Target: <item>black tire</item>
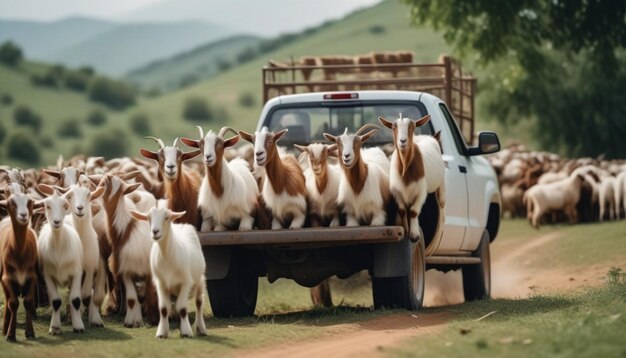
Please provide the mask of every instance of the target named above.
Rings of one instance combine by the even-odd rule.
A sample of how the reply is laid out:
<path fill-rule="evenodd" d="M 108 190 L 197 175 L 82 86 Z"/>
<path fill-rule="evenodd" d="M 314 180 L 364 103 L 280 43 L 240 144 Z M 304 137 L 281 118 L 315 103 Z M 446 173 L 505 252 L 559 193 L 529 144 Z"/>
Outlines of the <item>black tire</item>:
<path fill-rule="evenodd" d="M 467 265 L 462 267 L 463 288 L 466 301 L 470 301 L 490 299 L 491 279 L 490 254 L 490 239 L 489 234 L 485 229 L 478 248 L 474 251 L 472 256 L 477 257 L 481 259 L 481 264 Z"/>
<path fill-rule="evenodd" d="M 374 305 L 375 309 L 396 307 L 414 311 L 420 309 L 423 303 L 425 284 L 425 251 L 423 235 L 416 243 L 409 244 L 412 251 L 409 274 L 405 276 L 386 278 L 372 278 L 372 286 Z"/>
<path fill-rule="evenodd" d="M 225 278 L 216 280 L 206 280 L 209 300 L 214 317 L 225 318 L 252 316 L 255 310 L 257 300 L 258 288 L 258 276 L 256 272 L 242 265 L 244 261 L 240 256 L 233 252 L 228 274 Z"/>

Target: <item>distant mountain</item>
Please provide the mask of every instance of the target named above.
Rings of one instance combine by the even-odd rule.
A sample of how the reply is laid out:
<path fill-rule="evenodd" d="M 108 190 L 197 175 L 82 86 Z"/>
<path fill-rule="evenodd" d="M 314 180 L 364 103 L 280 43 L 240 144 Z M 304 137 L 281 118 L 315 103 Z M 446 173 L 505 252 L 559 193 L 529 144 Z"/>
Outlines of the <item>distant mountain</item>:
<path fill-rule="evenodd" d="M 185 22 L 163 23 L 138 23 L 120 24 L 109 31 L 91 37 L 79 43 L 58 51 L 51 56 L 52 60 L 61 62 L 71 66 L 78 66 L 88 64 L 95 67 L 99 71 L 112 75 L 120 76 L 133 68 L 141 66 L 157 59 L 168 57 L 180 52 L 188 50 L 196 46 L 234 34 L 234 30 L 225 27 L 197 21 L 187 21 Z"/>
<path fill-rule="evenodd" d="M 242 35 L 236 35 L 202 45 L 191 50 L 163 60 L 159 60 L 131 71 L 127 74 L 126 79 L 144 88 L 158 88 L 162 90 L 169 91 L 179 88 L 183 84 L 188 84 L 208 78 L 226 68 L 236 64 L 236 56 L 245 49 L 257 45 L 262 39 L 256 36 Z"/>
<path fill-rule="evenodd" d="M 274 0 L 269 1 L 255 0 L 165 0 L 154 3 L 130 13 L 125 18 L 134 21 L 155 21 L 191 19 L 195 19 L 232 26 L 243 32 L 271 36 L 286 32 L 296 32 L 331 19 L 340 18 L 356 9 L 370 6 L 382 0 L 375 0 Z M 406 20 L 404 17 L 397 20 Z"/>
<path fill-rule="evenodd" d="M 73 17 L 62 20 L 51 22 L 0 20 L 0 43 L 8 40 L 12 40 L 20 45 L 28 58 L 45 59 L 49 59 L 51 54 L 56 52 L 64 48 L 75 45 L 92 37 L 101 34 L 114 28 L 117 24 L 113 22 L 81 17 Z"/>

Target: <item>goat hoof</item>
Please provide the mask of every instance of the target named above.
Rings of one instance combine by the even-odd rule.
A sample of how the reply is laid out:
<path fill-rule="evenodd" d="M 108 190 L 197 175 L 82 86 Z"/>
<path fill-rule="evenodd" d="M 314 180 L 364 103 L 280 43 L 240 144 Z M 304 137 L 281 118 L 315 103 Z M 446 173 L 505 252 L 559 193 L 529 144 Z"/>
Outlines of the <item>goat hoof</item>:
<path fill-rule="evenodd" d="M 193 336 L 186 334 L 181 334 L 181 338 L 190 338 Z"/>
<path fill-rule="evenodd" d="M 159 339 L 166 339 L 169 337 L 166 335 L 157 335 L 156 338 Z"/>
<path fill-rule="evenodd" d="M 61 330 L 60 327 L 51 327 L 49 331 L 49 335 L 50 334 L 54 336 L 55 335 L 59 335 L 61 334 Z"/>
<path fill-rule="evenodd" d="M 11 336 L 7 335 L 6 340 L 8 342 L 17 342 L 16 337 L 17 336 Z"/>
<path fill-rule="evenodd" d="M 124 323 L 124 327 L 127 328 L 134 328 L 134 325 L 131 323 Z"/>
<path fill-rule="evenodd" d="M 25 335 L 26 339 L 34 339 L 36 338 L 34 332 L 30 333 L 26 333 Z"/>
<path fill-rule="evenodd" d="M 207 333 L 203 331 L 201 332 L 202 331 L 198 331 L 197 334 L 197 336 L 201 337 L 203 336 L 207 336 Z"/>
<path fill-rule="evenodd" d="M 104 326 L 104 324 L 102 323 L 91 323 L 90 326 L 92 327 L 99 328 L 103 328 Z"/>
<path fill-rule="evenodd" d="M 73 331 L 75 333 L 81 334 L 84 333 L 85 330 L 83 329 L 78 329 L 74 328 Z"/>

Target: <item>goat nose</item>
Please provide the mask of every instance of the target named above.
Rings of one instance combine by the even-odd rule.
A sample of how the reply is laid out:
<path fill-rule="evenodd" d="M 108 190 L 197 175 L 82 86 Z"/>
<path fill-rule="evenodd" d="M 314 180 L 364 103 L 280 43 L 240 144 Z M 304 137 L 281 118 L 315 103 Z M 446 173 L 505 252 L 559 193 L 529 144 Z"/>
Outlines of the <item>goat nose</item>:
<path fill-rule="evenodd" d="M 27 217 L 27 213 L 20 213 L 20 217 L 22 218 L 26 218 Z"/>
<path fill-rule="evenodd" d="M 344 154 L 344 158 L 346 158 L 346 159 L 350 157 L 350 154 Z"/>
<path fill-rule="evenodd" d="M 60 221 L 58 220 L 53 220 L 54 225 L 59 225 L 60 223 Z"/>
<path fill-rule="evenodd" d="M 403 144 L 405 144 L 407 141 L 407 139 L 400 139 L 400 143 Z"/>
<path fill-rule="evenodd" d="M 263 154 L 263 152 L 261 151 L 254 153 L 258 156 L 264 155 Z"/>
<path fill-rule="evenodd" d="M 158 229 L 154 229 L 153 231 L 152 229 L 153 235 L 157 235 L 159 232 L 159 230 Z"/>
<path fill-rule="evenodd" d="M 85 208 L 81 205 L 79 205 L 78 207 L 77 205 L 77 210 L 80 211 L 81 211 Z"/>
<path fill-rule="evenodd" d="M 169 169 L 172 169 L 176 166 L 174 165 L 167 165 L 168 170 Z"/>

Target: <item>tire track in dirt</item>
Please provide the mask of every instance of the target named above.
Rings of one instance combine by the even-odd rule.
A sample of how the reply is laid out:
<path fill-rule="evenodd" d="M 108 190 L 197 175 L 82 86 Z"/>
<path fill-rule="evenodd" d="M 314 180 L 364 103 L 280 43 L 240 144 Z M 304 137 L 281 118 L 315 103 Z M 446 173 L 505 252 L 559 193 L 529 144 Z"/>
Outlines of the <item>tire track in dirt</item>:
<path fill-rule="evenodd" d="M 308 340 L 301 343 L 293 343 L 237 352 L 236 357 L 292 357 L 296 356 L 300 358 L 313 357 L 346 357 L 371 355 L 381 348 L 391 346 L 405 339 L 442 330 L 451 317 L 449 313 L 444 312 L 428 313 L 411 313 L 407 312 L 389 315 L 358 323 L 336 325 L 325 328 L 325 335 L 319 338 Z"/>

